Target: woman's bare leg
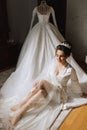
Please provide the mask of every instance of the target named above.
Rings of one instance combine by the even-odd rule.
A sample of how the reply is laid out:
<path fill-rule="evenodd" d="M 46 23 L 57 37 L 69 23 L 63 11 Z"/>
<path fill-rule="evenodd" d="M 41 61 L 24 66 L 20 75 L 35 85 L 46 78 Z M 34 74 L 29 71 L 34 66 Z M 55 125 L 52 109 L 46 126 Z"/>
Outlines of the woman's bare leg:
<path fill-rule="evenodd" d="M 12 107 L 11 108 L 12 111 L 15 111 L 20 108 L 25 104 L 26 104 L 27 101 L 31 99 L 30 98 L 36 94 L 39 90 L 39 88 L 37 86 L 33 91 L 29 93 L 25 99 L 18 104 Z"/>
<path fill-rule="evenodd" d="M 23 108 L 20 108 L 20 110 L 15 117 L 11 118 L 11 124 L 14 125 L 18 122 L 25 113 L 26 111 L 35 106 L 39 106 L 41 104 L 38 104 L 37 100 L 38 101 L 42 98 L 46 98 L 46 94 L 47 94 L 45 90 L 40 90 L 29 100 L 28 101 L 28 102 L 21 107 Z"/>
<path fill-rule="evenodd" d="M 50 92 L 52 89 L 51 85 L 52 86 L 52 84 L 51 84 L 47 81 L 46 80 L 42 80 L 39 85 L 39 88 L 42 89 L 46 90 L 46 92 Z"/>
<path fill-rule="evenodd" d="M 32 92 L 30 92 L 24 100 L 18 104 L 12 107 L 11 108 L 12 111 L 15 111 L 20 108 L 25 104 L 26 104 L 27 101 L 31 99 L 30 98 L 36 94 L 40 89 L 45 90 L 43 89 L 48 90 L 45 92 L 50 91 L 49 83 L 45 80 L 42 80 L 42 81 L 38 83 L 38 84 Z M 48 94 L 46 93 L 44 93 L 44 96 Z M 44 92 L 44 91 L 43 90 L 43 92 Z"/>

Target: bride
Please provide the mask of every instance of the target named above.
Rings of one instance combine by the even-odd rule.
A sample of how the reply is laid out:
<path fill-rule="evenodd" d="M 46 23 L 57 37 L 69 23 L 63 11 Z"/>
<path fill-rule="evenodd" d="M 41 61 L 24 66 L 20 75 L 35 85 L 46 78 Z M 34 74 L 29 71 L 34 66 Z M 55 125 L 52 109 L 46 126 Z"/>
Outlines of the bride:
<path fill-rule="evenodd" d="M 55 16 L 53 8 L 47 5 L 45 0 L 42 0 L 40 5 L 34 8 L 33 13 L 30 30 L 28 34 L 24 44 L 21 51 L 18 62 L 16 70 L 11 75 L 4 84 L 2 88 L 1 87 L 2 100 L 2 104 L 0 110 L 0 117 L 3 118 L 8 119 L 9 114 L 13 114 L 11 110 L 9 108 L 17 104 L 22 100 L 23 100 L 26 95 L 33 90 L 33 82 L 37 82 L 39 80 L 44 78 L 47 71 L 49 67 L 48 66 L 52 61 L 52 57 L 54 60 L 55 50 L 56 46 L 60 44 L 65 41 L 65 40 L 58 30 L 55 18 Z M 54 106 L 56 105 L 52 105 L 52 107 L 55 107 L 55 111 L 52 110 L 51 107 L 44 108 L 44 110 L 42 114 L 40 113 L 38 113 L 37 109 L 33 112 L 38 114 L 33 115 L 31 114 L 30 118 L 28 117 L 30 114 L 31 113 L 25 113 L 23 120 L 20 120 L 20 121 L 15 128 L 15 129 L 20 130 L 20 129 L 23 130 L 27 129 L 28 123 L 31 123 L 29 124 L 30 130 L 35 130 L 35 128 L 37 125 L 37 120 L 41 122 L 40 123 L 40 126 L 43 125 L 43 130 L 46 130 L 44 125 L 42 124 L 45 124 L 47 120 L 50 120 L 50 123 L 52 123 L 57 114 L 54 113 L 60 109 L 61 111 L 61 105 L 57 107 Z M 87 86 L 87 76 L 84 72 L 79 66 L 73 58 L 71 55 L 67 60 L 76 70 L 80 83 L 85 83 L 85 81 Z M 33 27 L 32 28 L 33 24 L 36 15 L 37 15 L 39 22 Z M 54 25 L 53 24 L 49 22 L 50 15 L 52 15 L 53 19 Z M 42 116 L 43 114 L 44 122 L 42 122 L 40 121 L 42 118 Z M 46 120 L 46 116 L 48 112 L 48 117 Z M 38 128 L 40 128 L 39 125 L 38 123 Z M 39 116 L 36 115 L 39 114 Z M 52 116 L 49 115 L 53 114 L 52 115 Z M 51 116 L 52 120 L 50 118 Z M 30 119 L 30 122 L 27 121 L 29 121 Z M 33 124 L 34 126 L 31 125 Z M 53 115 L 53 119 L 52 117 Z"/>
<path fill-rule="evenodd" d="M 51 130 L 51 126 L 52 124 L 55 120 L 55 118 L 61 110 L 69 109 L 70 108 L 79 106 L 85 104 L 87 104 L 87 99 L 82 97 L 84 96 L 79 85 L 78 79 L 74 68 L 65 60 L 70 56 L 71 51 L 71 47 L 70 45 L 65 43 L 62 43 L 56 47 L 56 53 L 55 51 L 56 57 L 52 63 L 51 63 L 49 67 L 48 72 L 45 72 L 45 76 L 41 79 L 34 83 L 34 89 L 30 92 L 28 94 L 21 102 L 14 106 L 13 106 L 10 108 L 13 112 L 13 116 L 9 119 L 11 123 L 8 127 L 7 130 L 12 130 L 14 127 L 14 130 L 19 130 L 17 129 L 26 130 L 24 129 L 31 130 L 37 130 L 41 128 L 42 130 L 46 130 L 50 129 Z M 69 80 L 71 80 L 70 87 L 71 88 L 68 88 L 67 84 Z M 50 118 L 49 122 L 46 121 Z M 50 114 L 51 111 L 52 117 Z"/>

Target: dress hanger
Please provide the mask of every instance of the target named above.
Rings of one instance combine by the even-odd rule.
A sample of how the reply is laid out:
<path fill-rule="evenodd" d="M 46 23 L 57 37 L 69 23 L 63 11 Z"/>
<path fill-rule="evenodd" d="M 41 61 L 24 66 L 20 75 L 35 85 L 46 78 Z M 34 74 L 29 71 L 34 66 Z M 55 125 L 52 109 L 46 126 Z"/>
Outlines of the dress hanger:
<path fill-rule="evenodd" d="M 47 14 L 49 10 L 49 6 L 47 5 L 46 0 L 41 0 L 41 2 L 39 6 L 38 7 L 38 11 L 42 14 Z"/>
<path fill-rule="evenodd" d="M 46 5 L 46 3 L 47 5 L 46 0 L 41 0 L 40 6 L 41 5 Z"/>

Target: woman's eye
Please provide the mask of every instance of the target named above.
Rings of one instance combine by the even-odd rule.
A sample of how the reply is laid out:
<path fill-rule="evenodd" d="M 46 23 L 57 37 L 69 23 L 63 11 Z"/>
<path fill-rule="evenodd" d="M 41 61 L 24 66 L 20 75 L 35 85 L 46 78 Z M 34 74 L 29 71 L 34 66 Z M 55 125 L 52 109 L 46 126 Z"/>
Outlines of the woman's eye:
<path fill-rule="evenodd" d="M 55 56 L 63 58 L 66 56 L 63 55 L 59 55 L 61 56 L 57 55 Z"/>

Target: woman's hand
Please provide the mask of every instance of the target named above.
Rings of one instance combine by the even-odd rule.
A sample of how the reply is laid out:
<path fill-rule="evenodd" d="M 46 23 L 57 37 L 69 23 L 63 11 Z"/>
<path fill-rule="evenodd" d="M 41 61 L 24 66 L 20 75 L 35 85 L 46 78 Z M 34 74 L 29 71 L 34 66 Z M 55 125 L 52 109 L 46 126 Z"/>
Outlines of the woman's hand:
<path fill-rule="evenodd" d="M 37 87 L 39 85 L 39 81 L 35 81 L 33 84 L 34 87 Z"/>

